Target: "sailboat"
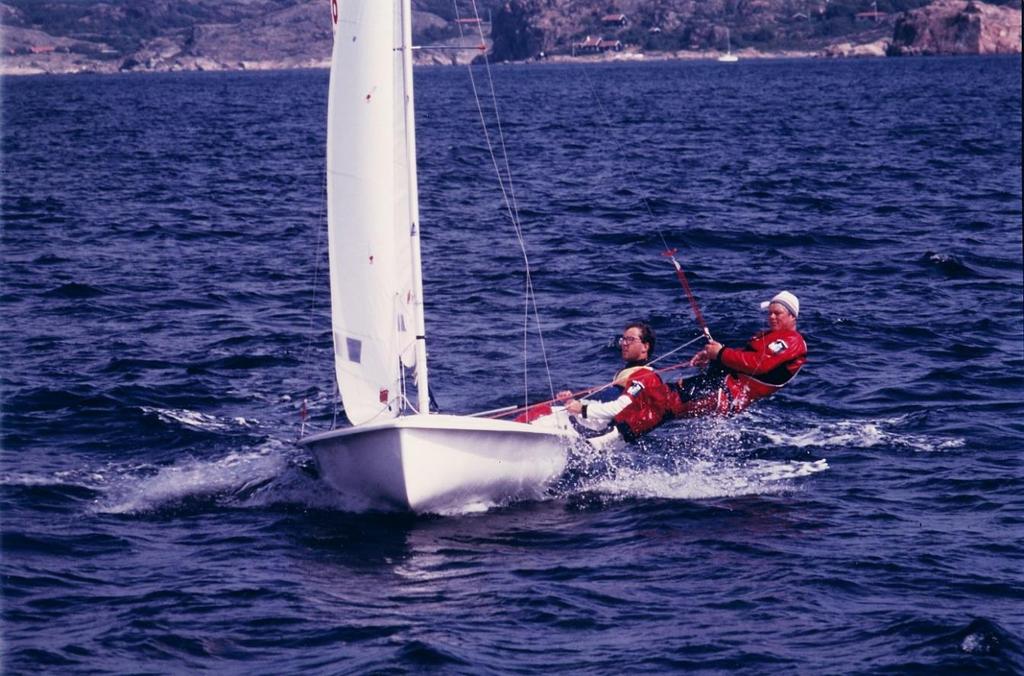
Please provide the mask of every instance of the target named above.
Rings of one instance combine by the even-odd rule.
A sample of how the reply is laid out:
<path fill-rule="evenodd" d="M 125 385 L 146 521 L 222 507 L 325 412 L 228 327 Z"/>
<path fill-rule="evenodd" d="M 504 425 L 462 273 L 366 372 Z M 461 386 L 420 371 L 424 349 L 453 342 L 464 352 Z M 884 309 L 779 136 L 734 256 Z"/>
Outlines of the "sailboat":
<path fill-rule="evenodd" d="M 464 415 L 430 413 L 421 259 L 412 62 L 410 0 L 331 0 L 334 40 L 329 90 L 326 171 L 332 326 L 335 374 L 345 413 L 352 426 L 314 434 L 299 441 L 311 451 L 323 480 L 340 493 L 352 496 L 371 508 L 445 512 L 541 497 L 547 486 L 565 470 L 569 446 L 576 435 L 565 414 L 548 416 L 533 424 Z"/>
<path fill-rule="evenodd" d="M 726 54 L 719 56 L 717 60 L 724 63 L 733 63 L 738 62 L 738 57 L 731 52 L 731 41 L 729 27 L 726 28 L 727 40 L 727 50 Z"/>

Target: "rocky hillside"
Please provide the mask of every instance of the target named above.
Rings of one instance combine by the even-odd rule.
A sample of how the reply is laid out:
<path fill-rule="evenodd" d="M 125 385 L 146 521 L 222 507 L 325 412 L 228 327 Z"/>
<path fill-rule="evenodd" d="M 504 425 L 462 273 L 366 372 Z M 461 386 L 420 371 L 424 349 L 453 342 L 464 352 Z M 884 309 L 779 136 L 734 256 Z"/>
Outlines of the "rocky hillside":
<path fill-rule="evenodd" d="M 457 9 L 451 0 L 413 0 L 415 37 L 418 43 L 478 44 L 481 30 L 494 60 L 521 60 L 537 58 L 613 58 L 644 53 L 680 58 L 708 58 L 729 47 L 747 57 L 777 54 L 852 55 L 1020 52 L 1020 0 L 995 0 L 1004 6 L 961 0 L 823 0 L 476 0 L 481 21 L 476 23 L 469 0 L 459 0 Z M 208 70 L 320 67 L 327 63 L 332 38 L 329 0 L 3 0 L 0 4 L 0 73 Z M 479 51 L 423 51 L 416 53 L 419 62 L 450 63 L 477 58 Z"/>
<path fill-rule="evenodd" d="M 983 54 L 1021 52 L 1021 10 L 1017 8 L 995 6 L 971 0 L 939 0 L 932 4 L 901 16 L 895 26 L 893 39 L 888 51 L 892 55 Z"/>
<path fill-rule="evenodd" d="M 329 0 L 102 0 L 6 0 L 0 4 L 3 39 L 0 51 L 0 73 L 271 69 L 327 66 L 332 40 Z M 480 44 L 478 26 L 458 23 L 451 0 L 413 0 L 415 33 L 418 41 Z M 419 60 L 427 62 L 449 62 L 475 58 L 480 52 L 423 52 L 416 53 Z M 500 0 L 477 2 L 488 12 L 500 6 Z M 459 40 L 459 35 L 471 30 L 478 36 Z"/>
<path fill-rule="evenodd" d="M 951 54 L 1020 53 L 1021 2 L 988 4 L 969 0 L 937 0 L 933 6 L 928 0 L 618 0 L 614 3 L 565 0 L 508 0 L 494 19 L 494 46 L 492 56 L 498 60 L 520 60 L 545 55 L 571 55 L 616 49 L 619 42 L 623 49 L 667 53 L 683 58 L 687 52 L 707 56 L 709 51 L 724 50 L 727 46 L 748 56 L 795 51 L 831 56 L 892 53 L 897 54 Z M 951 13 L 965 12 L 960 32 L 937 25 L 929 29 L 930 21 L 946 22 Z M 587 38 L 603 38 L 603 44 L 594 50 Z"/>

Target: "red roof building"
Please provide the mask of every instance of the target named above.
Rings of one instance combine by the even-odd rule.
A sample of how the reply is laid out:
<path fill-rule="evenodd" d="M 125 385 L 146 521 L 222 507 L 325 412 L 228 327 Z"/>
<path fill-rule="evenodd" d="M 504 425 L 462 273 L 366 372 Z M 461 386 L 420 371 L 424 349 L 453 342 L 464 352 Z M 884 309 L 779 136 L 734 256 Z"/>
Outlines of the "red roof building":
<path fill-rule="evenodd" d="M 594 37 L 589 35 L 581 42 L 573 44 L 573 48 L 574 54 L 600 53 L 608 51 L 621 51 L 623 47 L 622 42 L 616 39 L 606 39 L 602 37 Z"/>
<path fill-rule="evenodd" d="M 611 14 L 601 17 L 602 25 L 608 27 L 615 26 L 622 27 L 627 26 L 628 20 L 625 14 Z"/>

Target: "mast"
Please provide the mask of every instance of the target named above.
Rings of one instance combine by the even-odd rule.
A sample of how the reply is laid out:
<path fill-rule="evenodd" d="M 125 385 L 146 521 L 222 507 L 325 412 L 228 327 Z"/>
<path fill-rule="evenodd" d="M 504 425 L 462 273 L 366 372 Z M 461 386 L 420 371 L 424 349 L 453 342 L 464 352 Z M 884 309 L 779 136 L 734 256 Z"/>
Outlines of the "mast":
<path fill-rule="evenodd" d="M 423 294 L 418 195 L 417 161 L 415 137 L 415 122 L 412 55 L 412 25 L 410 0 L 399 0 L 402 25 L 402 41 L 401 45 L 405 123 L 405 139 L 406 145 L 409 198 L 409 216 L 411 248 L 411 263 L 413 299 L 413 322 L 415 331 L 417 406 L 420 413 L 429 413 L 429 394 Z"/>

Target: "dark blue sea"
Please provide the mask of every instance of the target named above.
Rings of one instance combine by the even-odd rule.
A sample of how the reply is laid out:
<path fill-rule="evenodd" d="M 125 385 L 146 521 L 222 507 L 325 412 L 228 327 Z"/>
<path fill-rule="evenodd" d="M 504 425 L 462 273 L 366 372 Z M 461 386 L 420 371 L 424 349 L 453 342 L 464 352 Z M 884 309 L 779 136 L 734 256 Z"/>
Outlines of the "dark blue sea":
<path fill-rule="evenodd" d="M 524 313 L 524 262 L 504 207 L 466 68 L 416 71 L 428 344 L 434 395 L 444 412 L 479 411 L 608 381 L 619 363 L 611 340 L 629 319 L 652 321 L 662 354 L 698 336 L 697 324 L 663 249 L 674 246 L 715 338 L 736 346 L 765 325 L 758 303 L 784 288 L 799 295 L 810 362 L 789 388 L 736 419 L 671 423 L 622 454 L 576 460 L 545 499 L 445 515 L 362 513 L 325 487 L 297 439 L 304 400 L 313 430 L 329 427 L 335 414 L 326 268 L 324 163 L 326 71 L 3 78 L 2 83 L 2 591 L 2 670 L 6 673 L 451 673 L 1008 674 L 1024 672 L 1024 312 L 1022 305 L 1021 59 L 997 58 L 497 66 L 491 72 L 500 118 L 494 117 L 487 70 L 472 71 L 503 175 L 503 140 L 537 295 L 537 317 Z"/>

